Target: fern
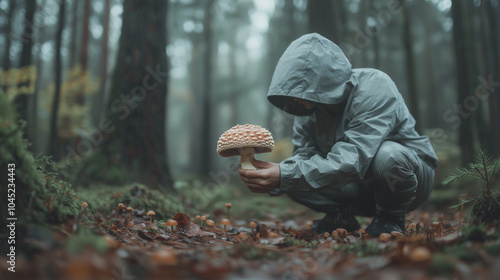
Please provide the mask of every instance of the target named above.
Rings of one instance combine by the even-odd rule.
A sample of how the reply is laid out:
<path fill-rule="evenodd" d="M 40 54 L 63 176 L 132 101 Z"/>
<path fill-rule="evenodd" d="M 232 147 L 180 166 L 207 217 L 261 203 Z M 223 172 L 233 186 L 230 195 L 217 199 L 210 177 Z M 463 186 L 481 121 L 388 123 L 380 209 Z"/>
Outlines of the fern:
<path fill-rule="evenodd" d="M 489 194 L 491 193 L 490 186 L 494 181 L 495 177 L 500 173 L 500 159 L 495 159 L 484 151 L 480 151 L 476 156 L 474 162 L 470 163 L 467 168 L 461 168 L 447 178 L 442 181 L 442 185 L 448 185 L 459 181 L 463 179 L 473 179 L 477 181 L 482 181 L 485 185 L 485 193 Z"/>

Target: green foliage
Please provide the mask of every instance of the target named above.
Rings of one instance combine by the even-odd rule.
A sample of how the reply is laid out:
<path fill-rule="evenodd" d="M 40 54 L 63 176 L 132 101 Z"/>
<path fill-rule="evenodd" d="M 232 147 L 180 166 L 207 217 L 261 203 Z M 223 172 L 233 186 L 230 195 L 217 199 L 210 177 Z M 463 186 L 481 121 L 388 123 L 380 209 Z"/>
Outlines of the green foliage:
<path fill-rule="evenodd" d="M 58 179 L 56 174 L 45 168 L 52 163 L 48 158 L 43 158 L 36 160 L 27 148 L 28 144 L 23 138 L 23 132 L 25 125 L 23 122 L 15 122 L 16 118 L 13 106 L 9 103 L 4 95 L 0 93 L 0 153 L 2 156 L 0 158 L 0 177 L 3 182 L 7 182 L 7 168 L 9 164 L 15 164 L 13 180 L 16 192 L 15 197 L 16 210 L 15 217 L 23 217 L 17 222 L 20 224 L 29 222 L 46 223 L 60 223 L 78 214 L 79 206 L 79 202 L 71 185 Z M 0 204 L 1 215 L 7 215 L 7 206 L 4 202 Z M 1 184 L 2 192 L 7 193 L 7 184 Z"/>
<path fill-rule="evenodd" d="M 477 262 L 481 262 L 484 263 L 484 260 L 479 253 L 477 248 L 473 248 L 468 244 L 461 244 L 455 246 L 445 247 L 444 252 L 454 256 L 455 257 L 463 261 L 471 263 Z"/>
<path fill-rule="evenodd" d="M 434 254 L 432 263 L 428 266 L 427 271 L 430 275 L 431 275 L 439 276 L 437 275 L 445 276 L 449 276 L 456 272 L 454 271 L 456 270 L 453 258 L 450 257 L 443 254 Z"/>
<path fill-rule="evenodd" d="M 333 250 L 344 252 L 348 254 L 354 254 L 359 257 L 366 256 L 382 254 L 390 252 L 393 248 L 385 246 L 382 247 L 377 241 L 372 240 L 365 242 L 356 242 L 352 244 L 337 244 L 333 246 Z"/>
<path fill-rule="evenodd" d="M 270 250 L 265 249 L 261 247 L 254 247 L 253 243 L 245 242 L 230 247 L 226 252 L 226 255 L 230 257 L 241 257 L 248 260 L 274 260 L 279 259 L 282 255 L 282 253 L 276 251 Z"/>
<path fill-rule="evenodd" d="M 78 190 L 78 194 L 81 199 L 87 202 L 93 211 L 105 214 L 110 214 L 116 207 L 118 203 L 122 203 L 135 209 L 135 211 L 144 211 L 144 216 L 147 211 L 151 210 L 155 211 L 155 220 L 166 220 L 171 218 L 178 212 L 183 212 L 189 214 L 189 210 L 185 209 L 180 200 L 177 196 L 165 194 L 157 190 L 150 190 L 139 184 L 124 186 L 119 187 L 103 185 L 96 185 L 90 188 L 83 188 Z"/>
<path fill-rule="evenodd" d="M 497 240 L 495 243 L 485 246 L 484 250 L 490 255 L 495 256 L 499 256 L 500 254 L 500 240 Z"/>
<path fill-rule="evenodd" d="M 490 194 L 490 186 L 492 182 L 494 182 L 495 177 L 500 173 L 500 159 L 493 159 L 493 157 L 488 155 L 485 151 L 480 151 L 478 155 L 476 155 L 475 161 L 469 164 L 467 168 L 463 168 L 459 169 L 454 173 L 443 181 L 442 184 L 445 185 L 459 181 L 463 179 L 472 179 L 476 181 L 482 181 L 485 185 L 485 192 Z"/>
<path fill-rule="evenodd" d="M 100 236 L 95 234 L 91 231 L 87 229 L 83 228 L 78 231 L 78 233 L 67 240 L 66 247 L 67 252 L 74 255 L 78 254 L 83 252 L 85 248 L 94 248 L 97 252 L 101 253 L 105 253 L 108 247 L 106 241 Z"/>
<path fill-rule="evenodd" d="M 300 247 L 315 248 L 318 243 L 317 239 L 309 242 L 310 241 L 296 239 L 296 238 L 287 234 L 284 239 L 283 241 L 286 246 L 289 247 L 296 247 L 294 246 Z"/>

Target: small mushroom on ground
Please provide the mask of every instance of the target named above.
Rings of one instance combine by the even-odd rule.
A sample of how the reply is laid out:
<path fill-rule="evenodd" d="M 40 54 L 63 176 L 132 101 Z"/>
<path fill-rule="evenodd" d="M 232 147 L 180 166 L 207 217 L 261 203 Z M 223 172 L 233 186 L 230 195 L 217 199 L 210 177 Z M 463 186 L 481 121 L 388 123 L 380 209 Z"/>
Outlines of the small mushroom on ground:
<path fill-rule="evenodd" d="M 250 222 L 249 225 L 251 228 L 251 234 L 255 233 L 254 232 L 254 230 L 257 226 L 258 225 L 254 222 Z"/>
<path fill-rule="evenodd" d="M 150 211 L 147 212 L 147 216 L 151 217 L 150 218 L 150 227 L 152 227 L 152 223 L 153 217 L 155 214 L 155 212 L 150 210 Z"/>
<path fill-rule="evenodd" d="M 329 232 L 325 232 L 323 235 L 324 238 L 326 238 L 330 237 L 330 233 Z"/>
<path fill-rule="evenodd" d="M 126 209 L 130 214 L 130 221 L 132 221 L 133 217 L 132 219 L 132 214 L 134 211 L 135 210 L 131 207 L 127 207 Z"/>
<path fill-rule="evenodd" d="M 221 221 L 221 225 L 225 226 L 224 227 L 224 231 L 228 240 L 229 240 L 229 238 L 227 232 L 226 226 L 230 225 L 230 220 L 226 219 L 224 219 Z"/>
<path fill-rule="evenodd" d="M 120 224 L 124 226 L 124 225 L 121 218 L 121 211 L 125 209 L 126 209 L 126 207 L 123 203 L 119 203 L 116 209 L 118 213 L 119 219 Z"/>
<path fill-rule="evenodd" d="M 230 203 L 226 203 L 225 206 L 227 209 L 227 219 L 230 219 L 230 209 L 232 206 L 232 204 Z"/>
<path fill-rule="evenodd" d="M 381 235 L 380 233 L 379 240 L 383 242 L 387 242 L 391 239 L 391 235 L 387 233 L 382 233 Z"/>
<path fill-rule="evenodd" d="M 178 225 L 177 221 L 175 220 L 170 219 L 170 221 L 169 219 L 166 223 L 167 228 L 169 226 L 171 227 L 171 231 L 174 232 L 174 231 L 173 227 Z"/>
<path fill-rule="evenodd" d="M 431 260 L 432 256 L 431 252 L 425 247 L 418 247 L 414 249 L 410 252 L 409 259 L 413 262 L 419 263 L 424 262 Z"/>
<path fill-rule="evenodd" d="M 215 226 L 215 222 L 212 220 L 207 220 L 206 222 L 209 227 L 210 232 L 212 232 L 212 227 Z"/>
<path fill-rule="evenodd" d="M 276 227 L 276 231 L 279 235 L 279 227 L 280 221 L 279 220 L 275 220 Z"/>
<path fill-rule="evenodd" d="M 201 227 L 203 227 L 203 222 L 208 218 L 204 215 L 200 217 L 201 223 Z"/>
<path fill-rule="evenodd" d="M 358 233 L 359 235 L 360 233 L 361 239 L 367 238 L 365 237 L 366 233 L 365 229 L 361 228 L 357 231 Z"/>
<path fill-rule="evenodd" d="M 217 143 L 217 152 L 223 157 L 227 157 L 241 155 L 241 160 L 240 164 L 242 169 L 256 169 L 249 160 L 254 158 L 254 153 L 264 153 L 271 152 L 274 147 L 274 141 L 269 131 L 257 125 L 245 124 L 247 125 L 236 125 L 222 134 Z"/>
<path fill-rule="evenodd" d="M 411 234 L 415 233 L 417 225 L 414 223 L 412 223 L 408 225 L 407 230 L 410 235 L 413 235 Z"/>
<path fill-rule="evenodd" d="M 83 202 L 79 205 L 83 208 L 83 213 L 82 211 L 81 215 L 84 215 L 87 208 L 88 208 L 88 204 L 87 202 Z"/>
<path fill-rule="evenodd" d="M 200 215 L 196 215 L 195 218 L 195 220 L 196 224 L 198 220 L 200 220 L 201 215 L 200 217 Z M 200 227 L 201 225 L 201 220 L 200 222 Z"/>

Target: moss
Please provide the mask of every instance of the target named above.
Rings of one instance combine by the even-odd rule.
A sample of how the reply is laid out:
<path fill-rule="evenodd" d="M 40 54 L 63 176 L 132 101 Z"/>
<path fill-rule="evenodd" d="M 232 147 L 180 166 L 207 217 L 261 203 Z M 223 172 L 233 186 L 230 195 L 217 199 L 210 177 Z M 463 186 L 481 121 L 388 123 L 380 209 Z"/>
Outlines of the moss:
<path fill-rule="evenodd" d="M 478 262 L 484 263 L 484 260 L 479 253 L 477 249 L 472 247 L 473 246 L 468 246 L 464 244 L 460 244 L 462 245 L 458 245 L 445 248 L 444 252 L 454 256 L 459 259 L 463 261 L 471 263 Z"/>
<path fill-rule="evenodd" d="M 241 257 L 248 260 L 274 260 L 279 259 L 282 255 L 282 253 L 270 250 L 267 250 L 261 247 L 255 247 L 252 243 L 244 242 L 231 247 L 227 250 L 225 254 L 230 257 Z"/>
<path fill-rule="evenodd" d="M 100 236 L 95 234 L 91 231 L 83 228 L 79 230 L 77 234 L 71 237 L 67 240 L 66 247 L 67 252 L 71 254 L 78 254 L 84 251 L 85 248 L 93 248 L 100 253 L 105 253 L 108 249 L 106 241 Z"/>
<path fill-rule="evenodd" d="M 35 159 L 31 152 L 28 151 L 28 144 L 23 138 L 23 133 L 25 125 L 23 122 L 16 122 L 16 117 L 11 105 L 3 94 L 0 94 L 0 155 L 0 167 L 2 171 L 0 177 L 3 182 L 7 182 L 9 178 L 15 186 L 15 204 L 16 204 L 14 216 L 18 218 L 18 225 L 25 223 L 61 223 L 78 214 L 79 206 L 79 202 L 71 185 L 59 179 L 57 174 L 51 172 L 49 168 L 52 163 L 48 158 Z M 0 207 L 2 218 L 5 219 L 7 214 L 7 205 L 1 202 Z M 7 193 L 8 184 L 1 184 L 2 193 Z M 7 171 L 10 163 L 13 168 L 11 177 Z"/>
<path fill-rule="evenodd" d="M 466 225 L 462 230 L 462 235 L 460 238 L 460 242 L 462 243 L 467 241 L 478 242 L 484 242 L 486 239 L 486 229 L 484 226 L 480 225 Z"/>
<path fill-rule="evenodd" d="M 89 210 L 95 212 L 99 212 L 105 215 L 110 214 L 116 207 L 118 203 L 122 203 L 133 208 L 137 211 L 142 211 L 146 212 L 150 210 L 155 211 L 155 220 L 166 220 L 171 218 L 178 212 L 182 212 L 190 214 L 190 211 L 183 206 L 179 198 L 176 196 L 165 194 L 157 190 L 148 190 L 145 186 L 138 184 L 117 187 L 105 185 L 96 185 L 91 188 L 83 188 L 78 190 L 79 197 L 89 204 Z"/>
<path fill-rule="evenodd" d="M 428 266 L 427 271 L 430 275 L 439 276 L 449 276 L 455 273 L 456 267 L 455 269 L 455 264 L 453 259 L 445 255 L 441 254 L 434 254 L 432 263 Z"/>
<path fill-rule="evenodd" d="M 486 245 L 484 249 L 489 255 L 496 256 L 500 255 L 500 241 L 498 241 L 495 243 L 487 246 Z"/>
<path fill-rule="evenodd" d="M 310 241 L 296 239 L 296 238 L 289 235 L 286 235 L 283 241 L 284 244 L 288 247 L 293 247 L 297 246 L 300 247 L 315 248 L 318 243 L 319 242 L 315 240 L 308 242 Z"/>
<path fill-rule="evenodd" d="M 380 247 L 378 242 L 373 240 L 365 242 L 357 242 L 353 244 L 336 244 L 333 248 L 334 250 L 344 252 L 348 254 L 354 254 L 359 257 L 366 256 L 382 254 L 390 252 L 393 249 L 390 247 Z"/>

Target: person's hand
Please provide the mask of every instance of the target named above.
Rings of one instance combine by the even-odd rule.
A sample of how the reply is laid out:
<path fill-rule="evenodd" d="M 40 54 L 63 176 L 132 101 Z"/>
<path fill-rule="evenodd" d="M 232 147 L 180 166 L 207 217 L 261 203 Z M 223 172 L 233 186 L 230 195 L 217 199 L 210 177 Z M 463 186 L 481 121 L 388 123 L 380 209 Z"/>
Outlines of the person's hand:
<path fill-rule="evenodd" d="M 280 183 L 280 169 L 279 164 L 251 159 L 251 163 L 256 167 L 260 169 L 254 170 L 243 169 L 239 168 L 240 179 L 246 184 L 250 191 L 257 193 L 266 193 L 278 187 Z"/>

